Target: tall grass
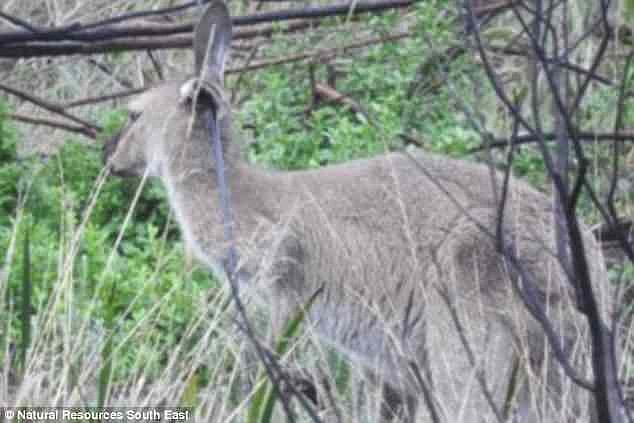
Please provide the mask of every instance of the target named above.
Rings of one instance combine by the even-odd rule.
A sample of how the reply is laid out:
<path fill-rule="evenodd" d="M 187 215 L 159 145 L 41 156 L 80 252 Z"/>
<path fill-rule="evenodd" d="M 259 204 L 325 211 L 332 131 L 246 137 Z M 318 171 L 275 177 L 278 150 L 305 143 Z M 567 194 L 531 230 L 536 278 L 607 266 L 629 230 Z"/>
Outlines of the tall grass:
<path fill-rule="evenodd" d="M 68 135 L 41 128 L 22 128 L 19 135 L 3 116 L 8 108 L 0 101 L 0 252 L 4 252 L 0 270 L 0 406 L 54 405 L 77 406 L 193 406 L 202 422 L 281 421 L 273 389 L 258 374 L 251 350 L 234 323 L 234 311 L 226 307 L 228 290 L 201 267 L 187 268 L 178 231 L 170 216 L 163 190 L 155 184 L 114 179 L 104 173 L 98 152 L 80 142 L 68 142 Z M 305 113 L 311 93 L 305 64 L 291 65 L 248 75 L 235 87 L 242 106 L 238 122 L 256 128 L 258 142 L 249 148 L 250 159 L 266 165 L 287 169 L 315 167 L 403 147 L 399 135 L 412 135 L 433 152 L 462 156 L 478 141 L 463 117 L 463 103 L 492 112 L 484 118 L 502 135 L 508 128 L 504 116 L 496 112 L 493 94 L 476 90 L 480 71 L 467 56 L 452 63 L 447 76 L 439 66 L 422 69 L 418 66 L 432 55 L 420 36 L 396 45 L 375 46 L 358 53 L 360 57 L 344 57 L 331 61 L 338 75 L 337 88 L 353 97 L 368 110 L 369 121 L 334 104 L 324 104 Z M 346 422 L 376 422 L 380 404 L 373 389 L 379 382 L 366 379 L 356 366 L 320 343 L 309 326 L 300 334 L 301 317 L 290 323 L 286 336 L 293 344 L 276 344 L 285 366 L 304 369 L 317 382 L 325 381 L 330 390 L 318 385 L 323 401 L 318 412 L 327 418 L 341 417 Z M 109 93 L 123 89 L 128 82 L 138 86 L 152 83 L 152 63 L 146 56 L 124 53 L 95 58 L 111 72 L 83 58 L 25 61 L 11 64 L 10 71 L 2 73 L 3 81 L 62 102 L 84 96 L 86 92 Z M 412 15 L 394 14 L 361 22 L 348 31 L 325 30 L 274 41 L 263 52 L 270 57 L 299 50 L 343 44 L 355 35 L 382 34 L 399 25 L 432 36 L 439 50 L 457 42 L 447 15 L 447 1 L 422 2 Z M 135 8 L 144 9 L 167 4 L 161 1 L 100 0 L 33 2 L 7 0 L 2 9 L 44 24 L 89 20 Z M 120 127 L 126 116 L 111 104 L 77 110 L 84 117 L 101 120 L 104 140 Z M 597 90 L 588 119 L 594 129 L 612 113 L 611 100 Z M 187 73 L 188 53 L 158 53 L 169 77 Z M 519 159 L 519 173 L 537 181 L 544 166 L 529 150 Z M 510 82 L 521 88 L 526 81 L 523 69 L 511 60 L 501 62 L 500 69 Z M 16 150 L 39 150 L 41 139 L 49 156 L 45 162 L 19 157 Z M 267 330 L 267 313 L 248 307 L 264 341 Z M 419 76 L 429 81 L 408 98 L 408 91 Z M 15 103 L 21 112 L 34 112 L 33 106 Z M 57 155 L 49 144 L 66 144 Z M 325 79 L 325 69 L 318 68 L 317 77 Z M 453 84 L 437 83 L 448 76 Z M 467 381 L 473 376 L 470 369 L 464 373 Z"/>

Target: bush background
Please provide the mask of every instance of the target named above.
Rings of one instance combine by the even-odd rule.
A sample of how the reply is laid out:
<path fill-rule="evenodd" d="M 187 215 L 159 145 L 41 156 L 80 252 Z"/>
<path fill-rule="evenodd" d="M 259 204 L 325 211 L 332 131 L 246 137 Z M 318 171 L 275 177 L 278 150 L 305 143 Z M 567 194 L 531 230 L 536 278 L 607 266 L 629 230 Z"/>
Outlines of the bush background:
<path fill-rule="evenodd" d="M 241 372 L 250 362 L 244 358 L 245 347 L 223 306 L 228 292 L 206 270 L 188 262 L 161 185 L 152 181 L 102 179 L 101 144 L 68 133 L 14 123 L 6 115 L 15 112 L 47 117 L 33 105 L 0 96 L 0 251 L 4 252 L 0 276 L 0 396 L 18 404 L 96 405 L 152 404 L 193 405 L 210 419 L 240 419 L 247 407 Z M 448 63 L 436 56 L 452 45 L 461 45 L 460 26 L 453 1 L 430 0 L 402 10 L 353 19 L 329 18 L 314 29 L 290 36 L 236 42 L 230 67 L 238 67 L 256 50 L 255 57 L 260 60 L 344 45 L 359 40 L 408 30 L 412 35 L 396 42 L 378 44 L 325 60 L 303 61 L 228 77 L 236 110 L 236 124 L 243 129 L 248 159 L 258 165 L 290 170 L 317 167 L 405 148 L 406 140 L 412 140 L 426 151 L 473 160 L 482 159 L 469 153 L 481 140 L 469 120 L 474 116 L 496 136 L 508 136 L 511 125 L 487 84 L 478 61 L 468 53 Z M 0 82 L 63 104 L 84 97 L 151 85 L 159 79 L 148 54 L 121 52 L 104 55 L 0 61 Z M 126 12 L 169 6 L 169 1 L 56 0 L 37 2 L 8 0 L 1 10 L 41 25 L 61 25 L 79 20 L 92 21 Z M 332 379 L 343 402 L 353 402 L 363 378 L 350 370 L 337 354 L 314 344 L 307 335 L 297 344 L 303 363 Z M 101 141 L 115 134 L 127 119 L 123 99 L 72 110 L 79 115 L 102 125 Z M 594 85 L 583 119 L 585 128 L 604 131 L 614 112 L 616 92 Z M 362 106 L 364 114 L 335 103 L 312 105 L 310 72 L 317 81 L 327 80 L 330 66 L 336 74 L 336 88 Z M 541 160 L 530 146 L 519 152 L 515 172 L 547 192 Z M 190 71 L 190 51 L 163 51 L 153 53 L 167 79 L 179 78 Z M 527 82 L 523 65 L 515 59 L 501 58 L 496 65 L 508 85 L 520 92 Z M 620 182 L 623 214 L 630 215 L 629 150 Z M 491 40 L 510 38 L 513 31 L 502 18 L 491 26 Z M 597 170 L 609 162 L 607 149 L 597 144 L 593 164 Z M 231 2 L 233 14 L 245 14 L 256 9 L 250 2 Z M 618 79 L 619 59 L 604 63 L 603 72 Z M 364 401 L 365 411 L 356 411 L 361 419 L 372 415 L 371 401 Z M 294 1 L 263 6 L 265 10 L 297 6 Z M 192 21 L 195 11 L 175 16 L 178 21 Z M 265 331 L 267 317 L 254 311 L 256 319 Z M 600 188 L 608 183 L 597 173 L 594 183 Z M 626 113 L 626 127 L 633 125 L 634 115 Z M 139 189 L 140 198 L 132 211 L 131 204 Z M 597 220 L 588 207 L 587 221 Z M 12 29 L 3 21 L 0 29 Z"/>

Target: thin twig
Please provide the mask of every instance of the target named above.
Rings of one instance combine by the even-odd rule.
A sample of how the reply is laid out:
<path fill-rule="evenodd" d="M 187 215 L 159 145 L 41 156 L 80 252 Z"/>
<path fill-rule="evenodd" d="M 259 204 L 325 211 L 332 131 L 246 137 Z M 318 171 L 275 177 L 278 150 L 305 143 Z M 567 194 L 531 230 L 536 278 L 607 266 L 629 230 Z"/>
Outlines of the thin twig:
<path fill-rule="evenodd" d="M 67 112 L 61 106 L 18 90 L 1 83 L 0 84 L 0 90 L 4 91 L 26 101 L 30 102 L 51 112 L 57 114 L 66 118 L 85 127 L 99 132 L 102 128 L 93 123 L 86 121 Z"/>
<path fill-rule="evenodd" d="M 121 15 L 87 25 L 82 28 L 85 29 L 93 29 L 110 25 L 130 20 L 151 17 L 168 15 L 184 11 L 190 8 L 196 7 L 209 2 L 211 0 L 195 0 L 179 5 L 161 9 L 135 12 Z"/>
<path fill-rule="evenodd" d="M 245 72 L 239 74 L 231 90 L 230 100 L 231 104 L 235 104 L 236 97 L 239 89 L 244 78 Z M 252 47 L 246 60 L 244 63 L 247 65 L 251 64 L 258 52 L 261 46 L 261 42 Z"/>
<path fill-rule="evenodd" d="M 31 25 L 27 22 L 19 18 L 0 11 L 0 17 L 16 26 L 21 27 L 32 33 L 38 33 L 39 31 L 38 29 Z"/>
<path fill-rule="evenodd" d="M 64 109 L 69 109 L 82 106 L 104 102 L 121 98 L 129 97 L 134 95 L 139 94 L 147 90 L 147 88 L 137 88 L 106 95 L 94 97 L 90 97 L 73 101 L 60 106 Z"/>
<path fill-rule="evenodd" d="M 84 126 L 74 125 L 59 121 L 43 118 L 39 118 L 22 114 L 14 113 L 10 113 L 5 115 L 10 119 L 33 125 L 41 125 L 74 133 L 77 133 L 92 139 L 97 139 L 97 132 Z"/>
<path fill-rule="evenodd" d="M 490 148 L 507 148 L 511 143 L 514 145 L 520 145 L 538 142 L 542 140 L 548 142 L 557 140 L 557 135 L 554 133 L 541 134 L 541 138 L 533 134 L 521 135 L 511 139 L 496 138 L 491 142 L 482 144 L 468 151 L 472 153 L 483 151 Z M 574 132 L 574 136 L 581 141 L 588 141 L 599 142 L 606 141 L 629 142 L 634 141 L 634 132 L 603 133 L 585 132 Z"/>
<path fill-rule="evenodd" d="M 164 76 L 161 65 L 155 57 L 152 50 L 148 50 L 147 53 L 150 60 L 152 64 L 159 79 L 159 80 L 163 81 L 165 79 Z"/>
<path fill-rule="evenodd" d="M 233 74 L 260 69 L 266 67 L 280 65 L 293 62 L 300 61 L 315 57 L 334 57 L 345 53 L 351 50 L 365 47 L 376 44 L 398 41 L 415 35 L 414 33 L 410 31 L 387 36 L 368 39 L 363 41 L 346 45 L 339 47 L 315 51 L 313 52 L 294 55 L 272 60 L 257 62 L 253 64 L 227 69 L 226 74 Z"/>
<path fill-rule="evenodd" d="M 87 62 L 111 78 L 125 88 L 130 89 L 134 88 L 134 83 L 126 78 L 115 74 L 115 72 L 107 65 L 93 58 L 88 58 Z"/>
<path fill-rule="evenodd" d="M 340 104 L 348 107 L 355 113 L 363 115 L 366 120 L 370 121 L 370 118 L 367 113 L 361 105 L 351 98 L 339 92 L 334 88 L 328 85 L 320 83 L 317 83 L 314 85 L 315 95 L 324 99 L 328 102 L 332 102 Z"/>
<path fill-rule="evenodd" d="M 623 120 L 625 109 L 626 98 L 625 97 L 627 85 L 630 78 L 630 70 L 634 56 L 634 50 L 631 50 L 627 58 L 624 69 L 619 91 L 619 96 L 617 101 L 616 114 L 614 126 L 614 134 L 620 134 L 623 127 Z M 607 207 L 613 217 L 617 216 L 615 204 L 615 196 L 619 174 L 619 158 L 621 154 L 621 145 L 614 141 L 613 148 L 613 159 L 611 181 L 607 197 Z"/>

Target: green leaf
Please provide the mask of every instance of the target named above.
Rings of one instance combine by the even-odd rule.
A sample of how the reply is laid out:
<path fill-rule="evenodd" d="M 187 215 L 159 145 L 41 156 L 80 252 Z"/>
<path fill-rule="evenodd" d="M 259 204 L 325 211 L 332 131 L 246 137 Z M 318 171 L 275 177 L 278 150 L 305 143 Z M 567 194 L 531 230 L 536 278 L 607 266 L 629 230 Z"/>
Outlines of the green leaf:
<path fill-rule="evenodd" d="M 634 0 L 624 0 L 624 17 L 626 22 L 624 22 L 627 26 L 630 22 L 634 17 Z"/>
<path fill-rule="evenodd" d="M 106 300 L 107 303 L 104 322 L 106 330 L 105 335 L 105 342 L 101 352 L 101 367 L 99 371 L 98 382 L 98 407 L 105 406 L 108 392 L 113 374 L 113 353 L 115 341 L 113 328 L 115 328 L 117 312 L 115 308 L 116 291 L 113 286 Z"/>
<path fill-rule="evenodd" d="M 278 398 L 278 393 L 276 389 L 270 381 L 263 382 L 267 376 L 262 368 L 257 379 L 261 383 L 254 396 L 248 414 L 247 423 L 271 423 L 275 404 Z M 311 296 L 304 306 L 300 306 L 296 312 L 295 317 L 289 320 L 281 336 L 277 341 L 275 351 L 280 356 L 286 353 L 291 345 L 291 341 L 299 335 L 302 324 L 308 311 L 316 299 L 323 290 L 322 286 Z"/>
<path fill-rule="evenodd" d="M 197 402 L 198 396 L 200 389 L 200 378 L 196 370 L 189 378 L 186 384 L 185 388 L 181 397 L 180 403 L 182 407 L 195 407 Z"/>
<path fill-rule="evenodd" d="M 21 324 L 22 330 L 22 341 L 20 345 L 20 358 L 23 369 L 26 369 L 26 357 L 31 341 L 31 323 L 32 301 L 31 257 L 30 234 L 30 225 L 27 218 L 25 223 L 26 227 L 24 239 L 23 269 L 22 280 Z"/>
<path fill-rule="evenodd" d="M 113 339 L 109 330 L 106 336 L 106 340 L 103 348 L 101 352 L 101 360 L 102 364 L 99 371 L 98 382 L 98 398 L 97 403 L 98 407 L 104 407 L 113 371 L 112 365 Z"/>

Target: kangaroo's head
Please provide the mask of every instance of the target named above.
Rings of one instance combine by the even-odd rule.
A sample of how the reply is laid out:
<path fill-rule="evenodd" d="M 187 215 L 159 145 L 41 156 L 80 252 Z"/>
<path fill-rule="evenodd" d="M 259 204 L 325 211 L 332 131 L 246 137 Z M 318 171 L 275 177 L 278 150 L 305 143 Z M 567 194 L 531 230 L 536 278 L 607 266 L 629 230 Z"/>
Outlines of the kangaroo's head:
<path fill-rule="evenodd" d="M 210 110 L 215 109 L 218 116 L 224 144 L 228 144 L 230 136 L 230 106 L 225 96 L 223 83 L 225 63 L 229 50 L 232 33 L 232 24 L 227 8 L 222 1 L 214 1 L 207 9 L 196 27 L 194 36 L 195 76 L 184 81 L 163 83 L 132 99 L 128 105 L 129 118 L 126 126 L 104 146 L 104 158 L 115 173 L 123 176 L 134 175 L 140 176 L 147 170 L 151 176 L 160 176 L 162 167 L 169 158 L 186 155 L 206 160 L 210 158 L 208 122 L 211 117 Z M 200 166 L 209 167 L 207 161 Z M 197 165 L 190 160 L 189 166 Z"/>

